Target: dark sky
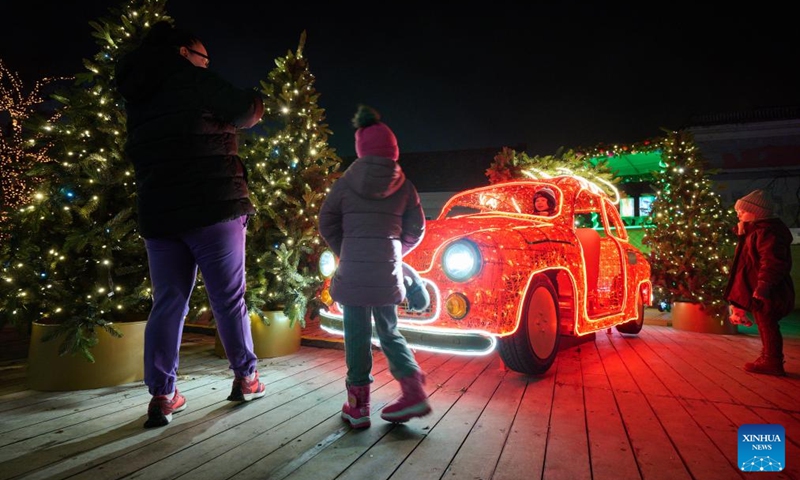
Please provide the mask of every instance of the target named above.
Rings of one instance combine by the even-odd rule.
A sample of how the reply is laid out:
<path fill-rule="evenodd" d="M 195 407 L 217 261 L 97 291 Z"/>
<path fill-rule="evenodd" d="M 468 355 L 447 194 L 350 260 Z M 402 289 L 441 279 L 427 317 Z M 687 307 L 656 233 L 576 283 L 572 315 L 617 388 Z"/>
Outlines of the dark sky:
<path fill-rule="evenodd" d="M 167 9 L 178 25 L 193 31 L 206 43 L 213 69 L 241 87 L 255 87 L 273 67 L 275 58 L 296 47 L 302 30 L 307 30 L 306 54 L 333 134 L 328 141 L 342 157 L 354 154 L 351 119 L 359 102 L 375 106 L 398 137 L 401 153 L 525 145 L 530 154 L 552 155 L 558 147 L 637 142 L 661 134 L 661 128 L 685 127 L 693 115 L 737 112 L 756 108 L 800 105 L 800 70 L 795 17 L 786 8 L 759 1 L 739 10 L 730 3 L 712 7 L 682 7 L 674 3 L 641 3 L 635 10 L 557 1 L 546 7 L 532 2 L 502 8 L 503 2 L 480 2 L 480 9 L 449 2 L 428 2 L 424 7 L 412 2 L 327 2 L 324 8 L 309 3 L 232 0 L 223 2 L 168 0 Z M 45 75 L 67 75 L 82 71 L 81 59 L 97 51 L 88 21 L 104 16 L 111 1 L 84 0 L 56 11 L 50 2 L 5 0 L 0 18 L 0 58 L 27 83 Z"/>

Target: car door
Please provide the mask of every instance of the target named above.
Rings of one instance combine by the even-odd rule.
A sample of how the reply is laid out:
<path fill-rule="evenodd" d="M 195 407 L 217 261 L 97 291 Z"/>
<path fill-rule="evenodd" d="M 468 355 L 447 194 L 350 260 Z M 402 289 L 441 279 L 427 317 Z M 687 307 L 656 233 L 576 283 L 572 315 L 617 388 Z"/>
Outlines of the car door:
<path fill-rule="evenodd" d="M 598 310 L 604 313 L 618 312 L 622 310 L 625 300 L 627 275 L 626 260 L 622 243 L 627 240 L 627 232 L 616 208 L 607 198 L 603 198 L 601 203 L 602 207 L 601 222 L 602 223 L 600 257 L 600 270 L 598 280 Z"/>

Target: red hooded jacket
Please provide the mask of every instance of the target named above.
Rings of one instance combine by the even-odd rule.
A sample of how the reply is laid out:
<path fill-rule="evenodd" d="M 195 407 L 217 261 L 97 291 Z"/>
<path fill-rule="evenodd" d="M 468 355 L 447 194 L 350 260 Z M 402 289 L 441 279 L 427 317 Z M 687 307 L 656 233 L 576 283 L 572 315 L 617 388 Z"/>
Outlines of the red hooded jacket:
<path fill-rule="evenodd" d="M 771 316 L 779 319 L 787 315 L 793 310 L 795 302 L 795 292 L 791 276 L 792 260 L 790 246 L 794 238 L 789 229 L 779 218 L 768 218 L 744 223 L 744 233 L 739 237 L 728 283 L 723 297 L 734 305 L 752 312 L 761 308 L 767 309 Z M 753 301 L 753 295 L 756 291 L 765 300 L 762 307 Z"/>

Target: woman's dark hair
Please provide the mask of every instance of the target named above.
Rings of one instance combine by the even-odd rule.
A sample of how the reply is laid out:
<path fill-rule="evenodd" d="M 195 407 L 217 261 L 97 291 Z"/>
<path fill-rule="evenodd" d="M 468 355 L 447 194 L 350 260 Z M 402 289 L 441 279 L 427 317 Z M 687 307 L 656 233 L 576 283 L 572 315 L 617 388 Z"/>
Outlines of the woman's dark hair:
<path fill-rule="evenodd" d="M 201 42 L 200 39 L 188 31 L 177 28 L 168 21 L 161 21 L 154 24 L 143 40 L 143 44 L 153 47 L 180 47 L 182 46 L 189 47 L 196 43 Z"/>

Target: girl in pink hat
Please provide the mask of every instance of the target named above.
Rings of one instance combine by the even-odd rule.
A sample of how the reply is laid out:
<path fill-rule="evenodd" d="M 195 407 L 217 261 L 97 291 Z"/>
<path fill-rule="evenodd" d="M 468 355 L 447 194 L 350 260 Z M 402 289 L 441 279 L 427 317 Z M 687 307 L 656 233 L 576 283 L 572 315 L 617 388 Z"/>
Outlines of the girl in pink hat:
<path fill-rule="evenodd" d="M 370 385 L 373 381 L 371 343 L 373 324 L 393 377 L 399 381 L 403 395 L 381 411 L 381 418 L 396 424 L 429 414 L 431 409 L 423 387 L 425 376 L 397 326 L 397 306 L 407 295 L 402 258 L 420 243 L 424 235 L 425 219 L 417 190 L 406 178 L 398 163 L 399 153 L 396 137 L 374 109 L 361 105 L 354 119 L 357 159 L 333 185 L 320 210 L 319 221 L 320 234 L 340 260 L 331 282 L 331 297 L 343 306 L 345 350 L 347 368 L 346 385 L 348 397 L 342 408 L 342 418 L 354 428 L 370 427 Z"/>

